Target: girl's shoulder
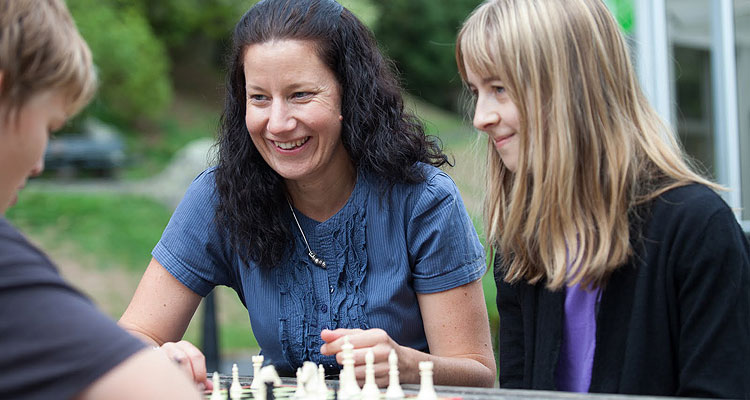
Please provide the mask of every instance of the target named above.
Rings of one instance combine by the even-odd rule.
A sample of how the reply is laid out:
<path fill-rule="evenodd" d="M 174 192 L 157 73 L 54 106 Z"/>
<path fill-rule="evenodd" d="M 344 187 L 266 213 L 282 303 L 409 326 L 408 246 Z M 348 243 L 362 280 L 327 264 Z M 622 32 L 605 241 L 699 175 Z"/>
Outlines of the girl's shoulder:
<path fill-rule="evenodd" d="M 700 215 L 709 216 L 719 211 L 723 210 L 732 211 L 729 207 L 717 192 L 703 184 L 693 183 L 670 189 L 658 196 L 652 203 L 652 207 L 656 210 L 677 214 L 679 216 Z"/>

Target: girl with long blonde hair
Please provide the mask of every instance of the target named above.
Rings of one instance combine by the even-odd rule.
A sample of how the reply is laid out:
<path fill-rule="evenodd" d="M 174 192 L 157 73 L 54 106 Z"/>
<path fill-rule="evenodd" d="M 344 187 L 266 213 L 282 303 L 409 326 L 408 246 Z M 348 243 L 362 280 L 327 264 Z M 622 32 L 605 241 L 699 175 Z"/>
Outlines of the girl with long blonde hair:
<path fill-rule="evenodd" d="M 488 135 L 487 186 L 484 221 L 489 243 L 496 249 L 495 275 L 498 286 L 500 383 L 502 387 L 640 394 L 746 398 L 750 395 L 750 282 L 750 248 L 731 210 L 712 189 L 722 189 L 693 171 L 669 128 L 659 118 L 640 90 L 625 41 L 616 22 L 601 0 L 487 0 L 470 15 L 458 35 L 456 53 L 459 72 L 475 98 L 473 125 Z"/>

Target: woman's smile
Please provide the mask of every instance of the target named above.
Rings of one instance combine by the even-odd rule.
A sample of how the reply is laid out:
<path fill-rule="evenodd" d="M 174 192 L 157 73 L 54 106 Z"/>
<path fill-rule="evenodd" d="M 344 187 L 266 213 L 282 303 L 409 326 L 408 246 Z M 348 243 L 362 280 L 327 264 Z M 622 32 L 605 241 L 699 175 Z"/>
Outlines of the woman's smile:
<path fill-rule="evenodd" d="M 288 141 L 284 142 L 278 141 L 272 141 L 277 148 L 279 150 L 283 152 L 287 152 L 291 150 L 296 150 L 306 144 L 310 138 L 310 135 L 305 137 L 297 140 Z"/>

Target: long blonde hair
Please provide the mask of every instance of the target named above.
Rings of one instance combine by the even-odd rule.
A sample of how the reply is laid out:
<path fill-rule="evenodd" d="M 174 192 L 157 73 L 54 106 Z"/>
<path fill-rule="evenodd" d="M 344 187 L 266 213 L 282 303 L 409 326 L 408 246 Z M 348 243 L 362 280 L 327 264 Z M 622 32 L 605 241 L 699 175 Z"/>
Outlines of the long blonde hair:
<path fill-rule="evenodd" d="M 0 118 L 12 117 L 32 96 L 46 90 L 60 90 L 68 99 L 68 115 L 74 114 L 88 102 L 95 93 L 97 80 L 89 48 L 78 32 L 71 16 L 62 0 L 0 0 L 0 71 L 3 75 L 0 89 Z"/>
<path fill-rule="evenodd" d="M 543 279 L 549 289 L 580 283 L 599 287 L 615 269 L 627 262 L 632 253 L 630 226 L 636 206 L 653 198 L 672 188 L 694 182 L 719 188 L 693 171 L 673 135 L 649 104 L 638 85 L 625 41 L 615 20 L 601 0 L 487 0 L 470 15 L 458 35 L 456 54 L 459 71 L 466 82 L 466 66 L 481 76 L 500 79 L 518 109 L 521 129 L 518 165 L 514 174 L 505 167 L 490 140 L 487 162 L 487 193 L 485 201 L 485 227 L 489 241 L 502 255 L 505 281 L 525 280 L 533 284 Z"/>

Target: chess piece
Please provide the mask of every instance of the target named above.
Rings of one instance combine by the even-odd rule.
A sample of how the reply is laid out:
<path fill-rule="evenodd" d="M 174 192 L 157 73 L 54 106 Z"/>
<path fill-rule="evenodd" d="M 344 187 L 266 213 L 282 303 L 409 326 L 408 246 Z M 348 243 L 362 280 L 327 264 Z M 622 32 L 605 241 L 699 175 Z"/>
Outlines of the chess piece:
<path fill-rule="evenodd" d="M 264 360 L 264 358 L 261 354 L 257 356 L 252 356 L 251 358 L 253 366 L 253 380 L 251 383 L 251 389 L 260 389 L 261 385 L 257 378 L 258 376 Z"/>
<path fill-rule="evenodd" d="M 258 374 L 255 378 L 258 382 L 258 388 L 253 390 L 253 394 L 255 399 L 262 400 L 273 400 L 267 398 L 268 383 L 271 383 L 272 389 L 274 385 L 281 385 L 282 383 L 273 365 L 268 365 L 261 368 Z"/>
<path fill-rule="evenodd" d="M 317 378 L 318 369 L 315 363 L 310 361 L 304 361 L 302 367 L 301 374 L 301 378 L 306 392 L 308 397 L 314 397 L 315 393 L 318 391 Z"/>
<path fill-rule="evenodd" d="M 232 369 L 232 382 L 229 390 L 230 400 L 240 400 L 242 396 L 243 391 L 239 381 L 238 372 L 238 367 L 236 363 L 234 363 Z"/>
<path fill-rule="evenodd" d="M 366 353 L 365 359 L 366 363 L 365 372 L 365 383 L 362 388 L 361 395 L 361 400 L 379 400 L 380 394 L 378 387 L 375 381 L 374 362 L 374 354 L 371 348 Z"/>
<path fill-rule="evenodd" d="M 437 400 L 437 395 L 433 383 L 433 363 L 430 361 L 423 361 L 419 362 L 420 378 L 420 389 L 416 400 Z"/>
<path fill-rule="evenodd" d="M 325 371 L 322 365 L 318 365 L 318 372 L 316 381 L 317 385 L 317 397 L 321 400 L 327 400 L 328 390 L 325 380 Z"/>
<path fill-rule="evenodd" d="M 307 393 L 305 389 L 305 383 L 302 378 L 302 368 L 298 368 L 296 372 L 297 384 L 294 396 L 295 399 L 302 399 L 306 397 L 307 397 Z"/>
<path fill-rule="evenodd" d="M 343 367 L 341 371 L 339 381 L 340 381 L 338 395 L 339 400 L 349 400 L 356 396 L 360 393 L 360 388 L 357 382 L 354 370 L 353 347 L 349 341 L 348 336 L 343 336 L 344 343 L 342 346 Z"/>
<path fill-rule="evenodd" d="M 213 373 L 212 380 L 213 386 L 212 393 L 210 399 L 211 400 L 225 400 L 224 395 L 223 397 L 221 393 L 221 389 L 220 378 L 218 372 L 214 371 Z"/>
<path fill-rule="evenodd" d="M 396 354 L 395 349 L 391 349 L 388 359 L 389 365 L 389 385 L 386 391 L 385 395 L 386 399 L 391 400 L 399 400 L 404 398 L 405 396 L 400 384 L 398 365 L 398 358 Z"/>

